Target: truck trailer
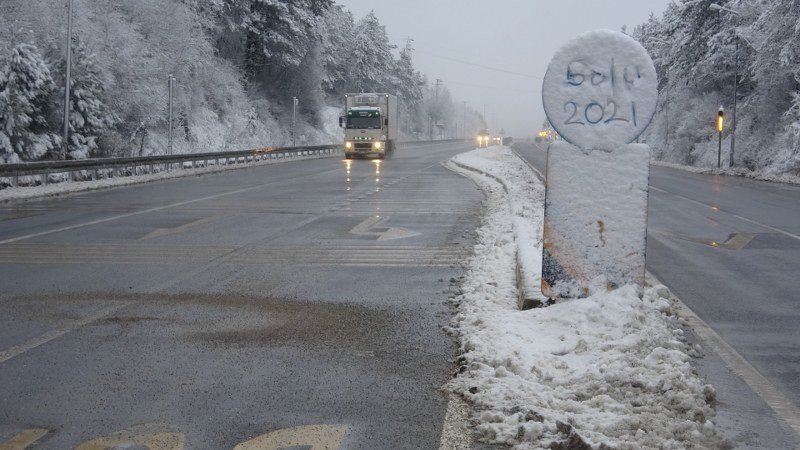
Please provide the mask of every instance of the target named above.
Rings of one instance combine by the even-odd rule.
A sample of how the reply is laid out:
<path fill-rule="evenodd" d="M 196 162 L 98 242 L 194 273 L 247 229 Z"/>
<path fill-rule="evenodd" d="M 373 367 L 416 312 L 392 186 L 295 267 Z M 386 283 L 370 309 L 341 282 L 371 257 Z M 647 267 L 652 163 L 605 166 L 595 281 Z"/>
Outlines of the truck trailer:
<path fill-rule="evenodd" d="M 344 127 L 344 151 L 346 160 L 357 156 L 361 157 L 372 156 L 383 159 L 394 150 L 396 144 L 399 124 L 398 117 L 397 97 L 393 95 L 384 93 L 345 94 L 345 116 L 340 117 L 340 127 Z"/>

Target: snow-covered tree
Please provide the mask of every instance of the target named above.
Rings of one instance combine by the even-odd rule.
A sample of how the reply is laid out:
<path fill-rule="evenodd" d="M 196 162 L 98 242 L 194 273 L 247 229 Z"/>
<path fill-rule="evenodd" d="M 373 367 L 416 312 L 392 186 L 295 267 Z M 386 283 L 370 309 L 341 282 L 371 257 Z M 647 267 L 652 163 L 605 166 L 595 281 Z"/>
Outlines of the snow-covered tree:
<path fill-rule="evenodd" d="M 100 78 L 100 74 L 95 62 L 95 57 L 81 41 L 77 40 L 73 47 L 72 72 L 70 86 L 70 92 L 71 104 L 69 122 L 70 131 L 67 156 L 72 159 L 85 159 L 94 153 L 98 146 L 98 138 L 117 122 L 116 116 L 112 113 L 104 102 L 105 88 Z"/>
<path fill-rule="evenodd" d="M 351 74 L 348 65 L 352 56 L 355 39 L 355 23 L 352 13 L 339 5 L 335 5 L 325 13 L 323 18 L 322 47 L 323 81 L 323 88 L 332 97 L 340 98 L 346 92 Z"/>
<path fill-rule="evenodd" d="M 391 52 L 393 47 L 390 43 L 385 29 L 373 11 L 369 13 L 357 23 L 350 63 L 351 71 L 350 85 L 348 90 L 352 92 L 379 92 L 386 91 L 392 84 L 391 76 L 394 72 L 394 60 Z"/>
<path fill-rule="evenodd" d="M 0 162 L 11 163 L 21 160 L 32 160 L 39 159 L 60 144 L 60 139 L 49 131 L 46 118 L 55 88 L 48 66 L 35 46 L 28 44 L 19 44 L 12 49 L 9 57 L 0 70 Z"/>

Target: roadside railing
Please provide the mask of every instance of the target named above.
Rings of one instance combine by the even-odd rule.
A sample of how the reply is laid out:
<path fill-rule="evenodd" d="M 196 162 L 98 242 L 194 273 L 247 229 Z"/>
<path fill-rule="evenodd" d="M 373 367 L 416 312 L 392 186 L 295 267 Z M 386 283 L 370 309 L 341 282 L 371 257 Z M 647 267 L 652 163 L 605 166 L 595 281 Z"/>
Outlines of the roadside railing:
<path fill-rule="evenodd" d="M 239 151 L 129 157 L 101 158 L 96 159 L 41 161 L 0 165 L 0 190 L 5 186 L 17 187 L 21 185 L 32 186 L 71 181 L 92 181 L 100 179 L 152 174 L 174 170 L 229 166 L 271 160 L 299 159 L 305 157 L 342 155 L 342 144 L 327 145 L 256 149 Z M 441 140 L 437 141 L 413 141 L 398 143 L 405 146 L 452 143 L 460 140 Z"/>
<path fill-rule="evenodd" d="M 64 174 L 58 181 L 86 181 L 114 177 L 142 175 L 174 170 L 250 163 L 269 160 L 278 160 L 316 156 L 334 155 L 341 153 L 341 144 L 331 145 L 277 148 L 265 148 L 240 151 L 185 154 L 74 160 L 42 161 L 0 165 L 0 177 L 9 180 L 12 187 L 20 186 L 20 177 L 37 177 L 40 185 L 47 185 L 51 175 Z M 26 180 L 25 185 L 37 185 L 35 180 Z"/>

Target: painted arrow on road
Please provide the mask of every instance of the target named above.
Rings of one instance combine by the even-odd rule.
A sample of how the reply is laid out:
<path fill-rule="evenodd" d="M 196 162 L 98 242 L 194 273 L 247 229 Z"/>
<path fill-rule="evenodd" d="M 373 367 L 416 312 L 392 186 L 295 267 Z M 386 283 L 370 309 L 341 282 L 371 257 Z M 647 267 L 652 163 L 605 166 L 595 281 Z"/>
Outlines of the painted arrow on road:
<path fill-rule="evenodd" d="M 360 223 L 349 232 L 351 234 L 365 236 L 374 236 L 379 241 L 383 241 L 401 239 L 419 235 L 420 234 L 403 228 L 389 227 L 377 227 L 376 225 L 389 218 L 373 217 L 369 217 Z"/>

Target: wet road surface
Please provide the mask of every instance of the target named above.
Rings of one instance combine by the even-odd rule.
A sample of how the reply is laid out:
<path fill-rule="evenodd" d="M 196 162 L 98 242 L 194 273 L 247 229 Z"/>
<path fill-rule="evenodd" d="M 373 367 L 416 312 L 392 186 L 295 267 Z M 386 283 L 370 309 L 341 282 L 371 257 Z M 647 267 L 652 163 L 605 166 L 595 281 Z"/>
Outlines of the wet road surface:
<path fill-rule="evenodd" d="M 294 162 L 42 200 L 0 204 L 0 442 L 38 443 L 37 449 L 110 448 L 122 442 L 139 442 L 153 449 L 239 449 L 298 448 L 315 443 L 344 448 L 438 448 L 448 397 L 440 388 L 452 375 L 457 344 L 441 330 L 453 314 L 447 303 L 449 280 L 461 276 L 479 222 L 482 194 L 471 182 L 443 168 L 439 162 L 468 149 L 464 143 L 401 148 L 387 161 L 324 159 Z"/>

